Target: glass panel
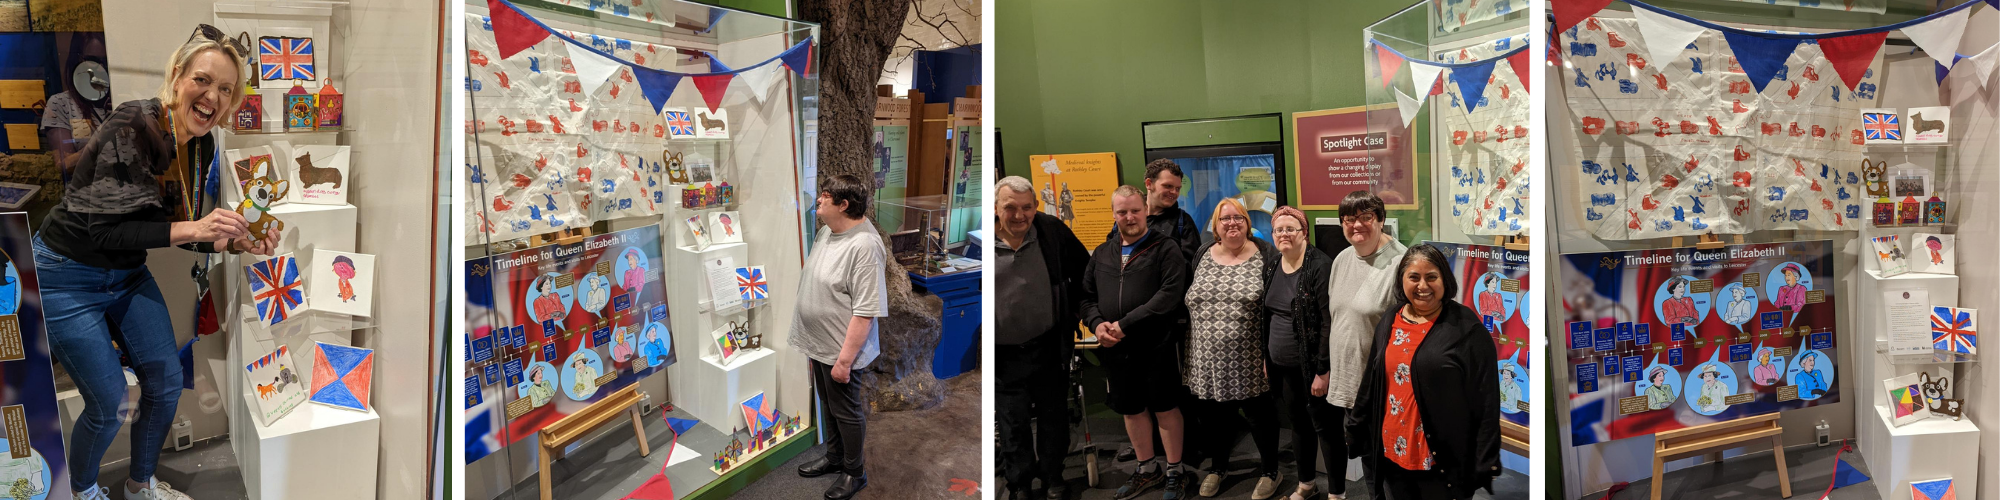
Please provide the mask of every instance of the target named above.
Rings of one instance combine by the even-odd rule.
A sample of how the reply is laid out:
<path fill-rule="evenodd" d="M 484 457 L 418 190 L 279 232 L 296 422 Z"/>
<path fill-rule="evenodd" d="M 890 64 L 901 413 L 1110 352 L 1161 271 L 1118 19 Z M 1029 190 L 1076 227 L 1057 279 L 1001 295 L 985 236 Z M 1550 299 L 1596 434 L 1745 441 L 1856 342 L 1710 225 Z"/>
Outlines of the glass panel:
<path fill-rule="evenodd" d="M 1278 172 L 1275 155 L 1267 154 L 1178 158 L 1171 159 L 1182 168 L 1184 175 L 1180 204 L 1205 234 L 1208 230 L 1213 213 L 1223 199 L 1233 199 L 1245 205 L 1252 225 L 1252 235 L 1270 242 L 1270 212 L 1282 203 L 1277 194 L 1276 180 Z"/>

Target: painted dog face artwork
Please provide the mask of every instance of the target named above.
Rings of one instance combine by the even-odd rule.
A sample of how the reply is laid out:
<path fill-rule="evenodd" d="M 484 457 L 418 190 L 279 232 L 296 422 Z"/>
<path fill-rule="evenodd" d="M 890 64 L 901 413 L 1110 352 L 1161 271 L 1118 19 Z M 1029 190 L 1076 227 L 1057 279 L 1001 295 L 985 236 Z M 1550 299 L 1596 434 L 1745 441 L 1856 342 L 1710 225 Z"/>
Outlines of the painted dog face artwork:
<path fill-rule="evenodd" d="M 245 182 L 242 187 L 243 201 L 237 206 L 237 212 L 243 215 L 248 222 L 251 235 L 263 235 L 269 230 L 283 231 L 284 223 L 268 212 L 274 201 L 284 198 L 289 191 L 290 185 L 287 181 L 277 179 L 267 161 L 255 166 L 254 176 Z"/>

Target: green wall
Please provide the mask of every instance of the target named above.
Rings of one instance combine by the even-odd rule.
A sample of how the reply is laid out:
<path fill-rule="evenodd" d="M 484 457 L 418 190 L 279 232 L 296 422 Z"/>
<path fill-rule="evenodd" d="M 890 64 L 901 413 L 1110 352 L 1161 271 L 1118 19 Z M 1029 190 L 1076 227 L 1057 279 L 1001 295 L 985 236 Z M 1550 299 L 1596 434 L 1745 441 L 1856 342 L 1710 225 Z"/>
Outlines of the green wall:
<path fill-rule="evenodd" d="M 1293 112 L 1364 105 L 1363 28 L 1410 5 L 1404 2 L 1329 2 L 1321 0 L 1011 0 L 994 4 L 995 83 L 993 108 L 1004 146 L 1003 169 L 1009 175 L 1029 176 L 1028 155 L 1115 152 L 1119 158 L 1123 183 L 1142 184 L 1144 152 L 1141 122 L 1225 117 L 1280 112 L 1288 136 Z M 1429 238 L 1429 210 L 1391 212 L 1399 220 L 1405 241 Z M 1429 194 L 1428 172 L 1420 171 L 1418 192 Z M 1296 182 L 1288 182 L 1287 202 L 1297 200 Z M 1286 171 L 1295 170 L 1287 136 Z M 1334 211 L 1309 211 L 1309 217 L 1335 217 Z"/>

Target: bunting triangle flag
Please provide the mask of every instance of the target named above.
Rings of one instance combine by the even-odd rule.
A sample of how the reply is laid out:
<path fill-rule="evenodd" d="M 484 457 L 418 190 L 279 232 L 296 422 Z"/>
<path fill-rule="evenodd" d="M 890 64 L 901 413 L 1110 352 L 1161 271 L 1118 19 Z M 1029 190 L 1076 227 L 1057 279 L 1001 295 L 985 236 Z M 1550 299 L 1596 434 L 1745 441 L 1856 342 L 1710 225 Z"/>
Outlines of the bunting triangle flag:
<path fill-rule="evenodd" d="M 1471 65 L 1453 68 L 1450 78 L 1458 87 L 1467 113 L 1471 113 L 1483 98 L 1483 92 L 1495 66 L 1495 60 L 1489 60 Z"/>
<path fill-rule="evenodd" d="M 1398 104 L 1398 109 L 1405 127 L 1408 127 L 1414 117 L 1421 109 L 1422 100 L 1410 97 L 1399 89 L 1392 89 Z"/>
<path fill-rule="evenodd" d="M 1832 488 L 1839 488 L 1867 481 L 1871 479 L 1869 476 L 1859 471 L 1843 459 L 1837 460 L 1837 462 Z"/>
<path fill-rule="evenodd" d="M 1377 60 L 1376 60 L 1380 73 L 1381 84 L 1385 89 L 1391 85 L 1395 76 L 1399 71 L 1404 61 L 1402 57 L 1382 43 L 1373 42 Z"/>
<path fill-rule="evenodd" d="M 682 75 L 641 67 L 634 67 L 632 70 L 641 88 L 643 94 L 658 114 L 671 96 L 681 79 Z"/>
<path fill-rule="evenodd" d="M 1565 31 L 1605 8 L 1611 0 L 1553 0 L 1551 4 L 1553 17 L 1555 21 L 1554 32 L 1560 33 Z"/>
<path fill-rule="evenodd" d="M 697 420 L 668 417 L 664 417 L 676 436 L 683 435 L 699 423 Z"/>
<path fill-rule="evenodd" d="M 1527 69 L 1530 63 L 1529 50 L 1521 50 L 1506 58 L 1515 74 L 1524 92 L 1530 92 L 1530 76 Z"/>
<path fill-rule="evenodd" d="M 1413 90 L 1425 92 L 1425 96 L 1442 94 L 1443 90 L 1442 81 L 1438 75 L 1446 68 L 1438 65 L 1416 63 L 1412 63 L 1410 66 L 1413 79 Z M 1427 92 L 1419 89 L 1429 89 Z"/>
<path fill-rule="evenodd" d="M 690 75 L 690 76 L 712 114 L 720 107 L 728 85 L 734 74 L 730 73 L 699 75 Z"/>
<path fill-rule="evenodd" d="M 1996 63 L 2000 63 L 2000 42 L 1992 46 L 1978 54 L 1966 57 L 1965 60 L 1970 63 L 1970 69 L 1974 70 L 1981 83 L 1982 88 L 1988 86 L 1995 70 Z"/>
<path fill-rule="evenodd" d="M 576 71 L 576 75 L 583 87 L 584 95 L 591 95 L 622 68 L 623 64 L 611 58 L 573 44 L 565 43 L 570 55 L 571 62 Z"/>
<path fill-rule="evenodd" d="M 2000 9 L 2000 0 L 1985 0 L 1988 5 L 1993 8 Z"/>
<path fill-rule="evenodd" d="M 813 70 L 814 51 L 813 38 L 808 38 L 787 50 L 779 56 L 784 65 L 802 77 L 807 77 Z"/>
<path fill-rule="evenodd" d="M 1818 39 L 1818 43 L 1824 55 L 1838 73 L 1848 89 L 1852 91 L 1860 81 L 1885 40 L 1887 31 Z M 1785 59 L 1782 57 L 1776 60 L 1781 67 L 1784 63 Z M 1748 62 L 1743 64 L 1747 72 Z"/>
<path fill-rule="evenodd" d="M 765 64 L 760 66 L 739 72 L 738 76 L 751 91 L 754 97 L 760 102 L 766 99 L 771 83 L 778 71 L 778 65 L 772 64 Z"/>
<path fill-rule="evenodd" d="M 487 0 L 492 27 L 501 58 L 506 59 L 540 42 L 551 34 L 548 30 L 530 19 L 510 4 L 502 0 Z"/>
<path fill-rule="evenodd" d="M 716 55 L 705 51 L 701 53 L 708 59 L 709 73 L 726 73 L 734 71 L 722 63 Z"/>
<path fill-rule="evenodd" d="M 1962 37 L 1971 9 L 1959 9 L 1949 14 L 1915 25 L 1904 27 L 1900 30 L 1928 55 L 1941 64 L 1949 65 L 1955 61 L 1953 57 Z"/>
<path fill-rule="evenodd" d="M 1677 60 L 1680 53 L 1702 33 L 1705 29 L 1700 26 L 1644 8 L 1634 7 L 1632 11 L 1649 56 L 1653 61 L 1670 61 Z"/>
<path fill-rule="evenodd" d="M 1960 60 L 1966 57 L 1962 55 L 1955 54 L 1950 64 L 1936 64 L 1936 77 L 1938 82 L 1942 83 L 1950 73 L 1952 68 Z"/>
<path fill-rule="evenodd" d="M 1784 65 L 1790 55 L 1802 40 L 1797 38 L 1766 38 L 1747 33 L 1725 30 L 1724 36 L 1746 76 L 1758 92 L 1762 92 L 1766 85 Z"/>

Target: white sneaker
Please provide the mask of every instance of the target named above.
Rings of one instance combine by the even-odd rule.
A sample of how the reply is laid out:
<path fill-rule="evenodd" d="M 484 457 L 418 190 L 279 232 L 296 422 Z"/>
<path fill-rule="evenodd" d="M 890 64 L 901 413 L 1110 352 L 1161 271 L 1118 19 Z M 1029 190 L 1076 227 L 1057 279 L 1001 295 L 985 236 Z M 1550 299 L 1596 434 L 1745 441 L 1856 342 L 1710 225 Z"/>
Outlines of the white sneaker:
<path fill-rule="evenodd" d="M 126 492 L 126 500 L 192 500 L 189 496 L 171 488 L 167 483 L 154 478 L 149 481 L 148 486 L 137 492 Z"/>
<path fill-rule="evenodd" d="M 108 487 L 99 486 L 82 492 L 73 492 L 76 500 L 110 500 Z"/>

